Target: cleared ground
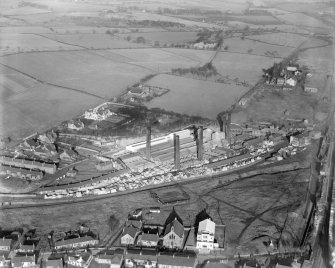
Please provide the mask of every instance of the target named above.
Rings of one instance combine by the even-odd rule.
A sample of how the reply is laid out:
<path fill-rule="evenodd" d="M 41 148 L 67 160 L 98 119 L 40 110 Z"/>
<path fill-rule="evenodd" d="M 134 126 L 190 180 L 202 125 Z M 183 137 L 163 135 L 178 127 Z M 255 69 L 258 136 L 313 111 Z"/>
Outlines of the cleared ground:
<path fill-rule="evenodd" d="M 240 96 L 247 91 L 247 88 L 240 86 L 211 82 L 176 76 L 162 74 L 155 77 L 146 84 L 157 86 L 170 89 L 170 91 L 162 96 L 154 99 L 146 104 L 150 108 L 161 108 L 183 114 L 201 116 L 215 120 L 218 113 L 223 110 L 229 109 L 230 106 L 233 105 Z"/>
<path fill-rule="evenodd" d="M 218 224 L 227 224 L 226 238 L 230 248 L 234 248 L 238 242 L 246 248 L 251 245 L 251 240 L 265 234 L 271 237 L 278 238 L 278 228 L 283 227 L 286 214 L 294 211 L 299 214 L 300 203 L 304 200 L 307 184 L 301 181 L 307 177 L 310 171 L 303 171 L 287 172 L 280 175 L 264 175 L 246 179 L 224 186 L 216 179 L 180 186 L 182 191 L 186 192 L 191 198 L 187 204 L 176 204 L 162 207 L 159 222 L 165 222 L 163 215 L 168 215 L 174 207 L 183 220 L 185 226 L 194 225 L 196 215 L 204 208 Z M 52 230 L 59 230 L 64 231 L 76 227 L 80 223 L 84 222 L 98 231 L 101 238 L 110 233 L 108 222 L 109 216 L 114 215 L 120 222 L 119 227 L 123 224 L 129 212 L 140 207 L 160 206 L 150 195 L 149 192 L 142 192 L 81 204 L 68 204 L 64 206 L 29 208 L 2 211 L 4 216 L 0 218 L 0 226 L 12 226 L 25 225 L 38 228 L 38 231 L 44 232 Z M 296 234 L 297 229 L 293 228 L 287 232 Z M 286 225 L 284 229 L 293 227 L 293 223 L 290 225 Z M 112 233 L 117 232 L 119 228 L 114 228 Z"/>

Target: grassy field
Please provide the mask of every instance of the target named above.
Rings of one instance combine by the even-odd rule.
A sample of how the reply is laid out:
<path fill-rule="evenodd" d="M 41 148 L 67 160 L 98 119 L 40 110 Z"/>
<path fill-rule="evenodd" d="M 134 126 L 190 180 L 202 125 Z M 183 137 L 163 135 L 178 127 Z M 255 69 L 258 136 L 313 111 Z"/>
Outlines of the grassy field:
<path fill-rule="evenodd" d="M 70 45 L 59 43 L 55 41 L 48 39 L 38 35 L 32 34 L 7 33 L 6 33 L 2 33 L 1 36 L 0 53 L 3 54 L 11 52 L 27 51 L 31 51 L 35 50 L 39 51 L 52 50 L 61 50 L 74 49 L 78 49 L 78 48 Z"/>
<path fill-rule="evenodd" d="M 308 39 L 308 37 L 303 36 L 295 34 L 287 33 L 274 33 L 270 34 L 257 35 L 250 37 L 250 39 L 268 43 L 270 44 L 284 46 L 289 47 L 293 47 L 291 48 L 297 47 L 302 43 Z"/>
<path fill-rule="evenodd" d="M 205 81 L 182 77 L 162 74 L 155 77 L 146 84 L 171 89 L 168 93 L 160 97 L 154 99 L 146 105 L 150 108 L 155 108 L 153 107 L 161 108 L 183 114 L 201 116 L 206 117 L 211 119 L 215 119 L 218 113 L 229 108 L 241 95 L 247 91 L 246 87 Z"/>
<path fill-rule="evenodd" d="M 160 45 L 172 43 L 175 44 L 182 44 L 190 42 L 194 42 L 197 38 L 197 32 L 176 32 L 156 31 L 159 29 L 155 29 L 157 30 L 153 32 L 143 33 L 134 33 L 118 35 L 122 38 L 125 38 L 129 36 L 131 39 L 131 41 L 134 40 L 139 37 L 143 37 L 144 39 L 153 43 L 153 45 L 155 41 L 159 41 Z"/>
<path fill-rule="evenodd" d="M 305 51 L 300 53 L 299 56 L 298 62 L 303 65 L 307 66 L 310 71 L 314 73 L 319 73 L 328 74 L 332 72 L 332 64 L 330 60 L 329 59 L 329 55 L 333 55 L 332 54 L 333 49 L 331 45 L 326 47 L 309 49 Z"/>
<path fill-rule="evenodd" d="M 307 15 L 300 13 L 290 13 L 292 14 L 288 14 L 278 15 L 276 16 L 279 20 L 283 21 L 288 24 L 299 25 L 303 26 L 312 27 L 329 28 L 330 31 L 330 27 L 325 24 L 319 20 Z"/>
<path fill-rule="evenodd" d="M 45 35 L 52 39 L 77 46 L 80 46 L 93 49 L 97 49 L 120 48 L 141 48 L 146 47 L 146 45 L 129 42 L 117 38 L 105 33 L 93 33 L 91 32 L 96 30 L 94 28 L 90 33 L 86 34 L 80 34 L 82 33 L 76 34 L 51 34 Z"/>
<path fill-rule="evenodd" d="M 228 46 L 227 52 L 235 52 L 246 53 L 254 55 L 262 55 L 260 56 L 266 55 L 268 51 L 277 57 L 285 57 L 290 54 L 290 53 L 293 49 L 294 48 L 287 47 L 268 44 L 258 42 L 254 40 L 250 40 L 246 38 L 243 41 L 241 38 L 237 37 L 232 37 L 234 38 L 229 38 L 224 40 L 224 42 L 223 47 Z M 254 39 L 254 35 L 249 38 Z"/>
<path fill-rule="evenodd" d="M 1 58 L 0 62 L 17 69 L 22 72 L 28 74 L 41 80 L 59 85 L 82 90 L 104 97 L 109 98 L 117 95 L 124 91 L 125 87 L 132 84 L 151 72 L 144 68 L 128 64 L 118 62 L 116 63 L 111 59 L 95 54 L 82 51 L 77 51 L 73 52 L 32 53 L 26 54 L 13 55 Z"/>
<path fill-rule="evenodd" d="M 222 76 L 228 76 L 232 79 L 238 78 L 241 81 L 246 81 L 252 84 L 256 83 L 261 77 L 262 73 L 262 68 L 268 68 L 273 65 L 274 61 L 281 61 L 279 59 L 263 56 L 252 55 L 247 53 L 243 54 L 237 53 L 230 53 L 228 47 L 228 51 L 223 51 L 217 55 L 213 62 L 214 65 Z"/>

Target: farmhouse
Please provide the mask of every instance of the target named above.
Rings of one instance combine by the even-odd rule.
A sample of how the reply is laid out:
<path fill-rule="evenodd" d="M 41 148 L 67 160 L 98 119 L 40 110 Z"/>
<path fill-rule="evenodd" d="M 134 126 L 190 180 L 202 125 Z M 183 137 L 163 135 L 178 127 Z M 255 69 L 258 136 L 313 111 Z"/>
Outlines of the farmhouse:
<path fill-rule="evenodd" d="M 20 268 L 35 267 L 35 255 L 31 256 L 16 256 L 11 259 L 12 267 L 13 268 Z"/>
<path fill-rule="evenodd" d="M 292 86 L 293 87 L 297 84 L 297 80 L 293 78 L 290 78 L 286 80 L 286 84 Z"/>
<path fill-rule="evenodd" d="M 183 245 L 184 235 L 184 226 L 178 221 L 177 216 L 173 221 L 168 224 L 167 225 L 164 232 L 163 242 L 163 246 L 169 248 L 177 248 L 182 249 Z"/>
<path fill-rule="evenodd" d="M 100 241 L 88 236 L 85 237 L 81 237 L 65 240 L 57 241 L 55 244 L 55 249 L 70 248 L 80 248 L 90 246 L 94 246 L 98 244 L 99 242 Z"/>
<path fill-rule="evenodd" d="M 188 268 L 192 268 L 196 267 L 197 263 L 197 259 L 195 254 L 187 254 L 167 253 L 159 253 L 157 261 L 158 265 L 158 268 L 181 268 L 179 267 Z"/>
<path fill-rule="evenodd" d="M 63 263 L 62 259 L 56 259 L 54 260 L 46 260 L 45 264 L 45 268 L 63 268 Z"/>
<path fill-rule="evenodd" d="M 215 223 L 209 219 L 205 219 L 199 223 L 198 231 L 197 236 L 197 241 L 196 248 L 200 250 L 211 250 L 216 246 L 218 246 L 214 244 L 215 227 Z"/>
<path fill-rule="evenodd" d="M 10 251 L 11 247 L 12 239 L 6 239 L 4 236 L 1 240 L 0 238 L 0 251 Z"/>

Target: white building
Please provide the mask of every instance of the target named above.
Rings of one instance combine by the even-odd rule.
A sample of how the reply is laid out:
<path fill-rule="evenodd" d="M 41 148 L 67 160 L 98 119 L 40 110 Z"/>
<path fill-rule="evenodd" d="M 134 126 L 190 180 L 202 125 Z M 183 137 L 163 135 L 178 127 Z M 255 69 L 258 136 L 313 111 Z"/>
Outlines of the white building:
<path fill-rule="evenodd" d="M 201 221 L 199 224 L 197 236 L 197 239 L 196 248 L 200 250 L 204 249 L 207 250 L 212 250 L 214 247 L 215 224 L 215 223 L 209 219 L 208 219 Z"/>

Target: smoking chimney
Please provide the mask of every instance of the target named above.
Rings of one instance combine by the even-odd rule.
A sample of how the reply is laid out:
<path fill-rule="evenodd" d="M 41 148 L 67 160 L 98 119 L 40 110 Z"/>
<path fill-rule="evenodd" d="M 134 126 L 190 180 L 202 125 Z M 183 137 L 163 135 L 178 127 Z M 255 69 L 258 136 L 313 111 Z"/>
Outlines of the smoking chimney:
<path fill-rule="evenodd" d="M 151 127 L 149 126 L 147 126 L 147 130 L 146 143 L 146 157 L 149 161 L 151 157 Z"/>
<path fill-rule="evenodd" d="M 180 149 L 179 136 L 175 134 L 174 135 L 174 161 L 175 169 L 180 169 Z"/>
<path fill-rule="evenodd" d="M 203 126 L 200 126 L 198 130 L 198 134 L 197 147 L 197 156 L 198 160 L 202 160 L 203 156 Z"/>

